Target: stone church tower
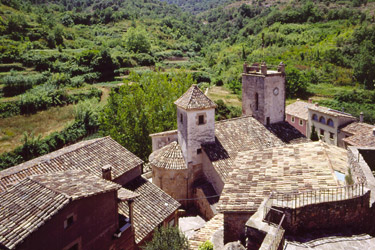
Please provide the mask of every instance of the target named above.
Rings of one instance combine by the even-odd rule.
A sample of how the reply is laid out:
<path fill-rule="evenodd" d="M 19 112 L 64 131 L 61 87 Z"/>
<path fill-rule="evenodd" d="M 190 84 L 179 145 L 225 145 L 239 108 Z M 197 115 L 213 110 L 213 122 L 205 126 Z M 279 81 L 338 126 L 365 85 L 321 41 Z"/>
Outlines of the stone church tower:
<path fill-rule="evenodd" d="M 285 111 L 285 65 L 281 62 L 278 67 L 277 71 L 272 71 L 267 69 L 267 65 L 264 63 L 260 66 L 256 63 L 251 66 L 244 64 L 244 69 L 242 77 L 242 109 L 243 115 L 251 115 L 263 124 L 266 125 L 284 121 Z"/>
<path fill-rule="evenodd" d="M 187 165 L 196 165 L 202 163 L 202 153 L 201 144 L 211 142 L 215 142 L 215 112 L 216 104 L 212 101 L 194 84 L 177 100 L 175 102 L 177 108 L 178 140 Z"/>

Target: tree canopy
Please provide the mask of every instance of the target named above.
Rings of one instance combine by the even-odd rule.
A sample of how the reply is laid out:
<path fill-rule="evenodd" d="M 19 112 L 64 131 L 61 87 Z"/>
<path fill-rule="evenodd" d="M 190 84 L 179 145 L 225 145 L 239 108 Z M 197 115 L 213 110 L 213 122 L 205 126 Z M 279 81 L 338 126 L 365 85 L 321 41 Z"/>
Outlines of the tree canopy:
<path fill-rule="evenodd" d="M 160 72 L 151 72 L 140 75 L 133 73 L 125 83 L 116 90 L 112 90 L 106 106 L 100 118 L 102 133 L 110 135 L 111 137 L 145 161 L 151 152 L 151 139 L 148 134 L 175 129 L 177 125 L 176 110 L 174 103 L 188 88 L 194 82 L 190 74 L 178 72 L 167 74 Z"/>

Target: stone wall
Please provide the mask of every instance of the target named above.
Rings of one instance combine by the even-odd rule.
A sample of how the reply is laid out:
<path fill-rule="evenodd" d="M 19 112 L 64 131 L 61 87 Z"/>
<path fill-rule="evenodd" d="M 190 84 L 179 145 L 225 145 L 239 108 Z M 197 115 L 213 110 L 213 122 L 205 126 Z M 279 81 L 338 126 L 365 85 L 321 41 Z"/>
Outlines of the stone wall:
<path fill-rule="evenodd" d="M 371 191 L 371 203 L 372 205 L 375 201 L 375 178 L 372 173 L 370 168 L 365 161 L 360 153 L 360 149 L 366 149 L 368 148 L 360 148 L 354 147 L 350 146 L 352 147 L 348 147 L 348 163 L 354 183 L 364 183 L 366 187 L 370 189 Z"/>
<path fill-rule="evenodd" d="M 344 227 L 349 227 L 353 229 L 364 230 L 368 229 L 368 219 L 370 215 L 370 208 L 369 204 L 370 200 L 370 191 L 367 191 L 363 196 L 347 200 L 314 204 L 294 209 L 290 208 L 282 208 L 274 207 L 277 209 L 284 211 L 286 216 L 282 226 L 286 231 L 294 233 L 308 232 L 312 230 L 325 229 L 341 229 Z"/>
<path fill-rule="evenodd" d="M 203 170 L 204 175 L 210 182 L 213 186 L 217 194 L 221 194 L 222 191 L 224 187 L 224 183 L 222 179 L 218 173 L 213 166 L 212 162 L 210 160 L 207 155 L 203 150 L 202 154 Z"/>
<path fill-rule="evenodd" d="M 202 188 L 200 187 L 194 189 L 194 198 L 198 198 L 195 200 L 194 199 L 194 204 L 195 208 L 199 211 L 200 215 L 202 215 L 207 221 L 214 217 L 216 213 L 216 210 L 214 211 L 209 201 L 204 197 L 207 197 Z"/>
<path fill-rule="evenodd" d="M 242 111 L 243 115 L 251 115 L 263 124 L 267 124 L 267 118 L 269 118 L 270 123 L 275 123 L 284 121 L 285 111 L 285 75 L 279 72 L 269 71 L 265 74 L 256 73 L 244 74 L 242 76 Z M 258 101 L 256 100 L 258 96 Z"/>
<path fill-rule="evenodd" d="M 224 244 L 235 241 L 240 241 L 244 246 L 245 244 L 245 237 L 246 239 L 245 227 L 246 223 L 250 217 L 254 214 L 254 212 L 242 211 L 225 211 L 224 214 Z"/>
<path fill-rule="evenodd" d="M 151 136 L 152 140 L 152 150 L 153 152 L 165 146 L 174 141 L 178 141 L 177 130 L 169 132 L 161 133 Z"/>

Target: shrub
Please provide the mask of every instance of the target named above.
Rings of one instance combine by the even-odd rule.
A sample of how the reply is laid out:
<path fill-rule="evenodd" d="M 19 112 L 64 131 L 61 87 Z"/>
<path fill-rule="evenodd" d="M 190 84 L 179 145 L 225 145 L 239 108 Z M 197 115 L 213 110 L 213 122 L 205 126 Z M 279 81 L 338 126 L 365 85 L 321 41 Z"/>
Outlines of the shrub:
<path fill-rule="evenodd" d="M 198 247 L 198 250 L 212 250 L 214 249 L 213 244 L 209 241 L 207 241 L 203 243 Z"/>
<path fill-rule="evenodd" d="M 4 94 L 4 96 L 12 96 L 17 95 L 23 93 L 27 90 L 30 89 L 35 86 L 46 82 L 48 78 L 48 74 L 23 75 L 15 75 L 11 74 L 13 75 L 5 76 L 2 80 L 4 86 L 2 90 Z"/>
<path fill-rule="evenodd" d="M 159 227 L 161 228 L 154 230 L 154 235 L 152 241 L 148 242 L 143 248 L 145 250 L 188 250 L 189 248 L 188 241 L 186 237 L 179 231 L 178 227 Z"/>

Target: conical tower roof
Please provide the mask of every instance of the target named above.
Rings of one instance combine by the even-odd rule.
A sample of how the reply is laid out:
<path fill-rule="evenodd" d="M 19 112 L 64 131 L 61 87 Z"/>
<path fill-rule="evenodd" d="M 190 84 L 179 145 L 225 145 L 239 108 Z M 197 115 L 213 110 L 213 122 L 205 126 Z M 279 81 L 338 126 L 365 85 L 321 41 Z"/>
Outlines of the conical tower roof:
<path fill-rule="evenodd" d="M 203 109 L 216 108 L 217 106 L 214 102 L 207 97 L 198 87 L 196 84 L 193 84 L 179 99 L 174 102 L 177 106 L 186 110 L 199 109 Z"/>

